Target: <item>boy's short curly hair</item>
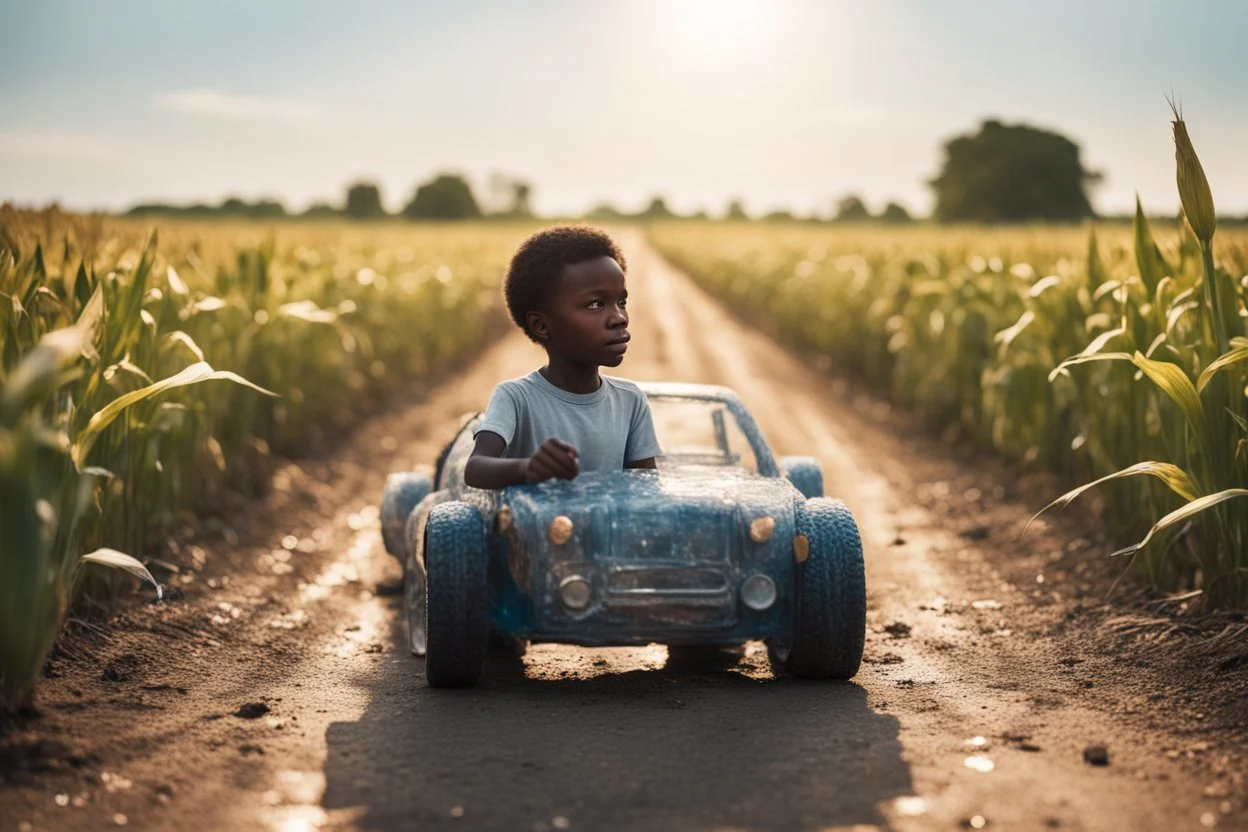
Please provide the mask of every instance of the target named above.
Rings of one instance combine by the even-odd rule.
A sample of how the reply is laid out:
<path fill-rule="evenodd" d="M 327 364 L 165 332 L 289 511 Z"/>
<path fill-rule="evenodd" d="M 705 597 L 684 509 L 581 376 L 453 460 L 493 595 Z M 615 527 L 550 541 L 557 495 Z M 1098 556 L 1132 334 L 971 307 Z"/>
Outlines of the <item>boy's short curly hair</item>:
<path fill-rule="evenodd" d="M 524 241 L 512 258 L 503 283 L 503 293 L 511 318 L 532 340 L 536 340 L 526 326 L 525 319 L 528 312 L 542 309 L 543 303 L 556 284 L 564 267 L 603 257 L 613 258 L 626 271 L 625 259 L 615 242 L 603 231 L 584 225 L 557 225 L 540 230 Z"/>

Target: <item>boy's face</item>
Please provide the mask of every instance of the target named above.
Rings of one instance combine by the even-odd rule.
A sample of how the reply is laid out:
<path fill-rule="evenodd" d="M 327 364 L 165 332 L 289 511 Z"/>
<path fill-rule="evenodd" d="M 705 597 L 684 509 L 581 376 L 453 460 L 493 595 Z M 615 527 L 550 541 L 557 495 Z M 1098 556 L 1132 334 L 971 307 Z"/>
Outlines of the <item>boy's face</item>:
<path fill-rule="evenodd" d="M 564 267 L 543 312 L 529 312 L 528 319 L 529 327 L 549 353 L 576 363 L 615 367 L 621 364 L 629 338 L 626 305 L 627 292 L 623 270 L 613 258 L 604 257 Z"/>

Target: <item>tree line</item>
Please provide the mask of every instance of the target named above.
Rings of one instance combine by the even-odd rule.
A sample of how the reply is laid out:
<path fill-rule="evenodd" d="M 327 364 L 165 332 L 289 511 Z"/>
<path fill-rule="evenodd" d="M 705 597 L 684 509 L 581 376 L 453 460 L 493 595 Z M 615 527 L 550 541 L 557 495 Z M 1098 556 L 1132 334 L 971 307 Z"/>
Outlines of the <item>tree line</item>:
<path fill-rule="evenodd" d="M 976 130 L 945 141 L 940 172 L 928 182 L 936 201 L 931 219 L 941 222 L 976 222 L 1077 221 L 1095 216 L 1087 191 L 1103 180 L 1103 174 L 1084 168 L 1079 145 L 1057 132 L 1021 124 L 1010 125 L 988 118 Z M 250 202 L 231 197 L 218 205 L 174 206 L 161 203 L 137 205 L 127 215 L 166 214 L 193 217 L 237 217 L 250 219 L 301 218 L 341 218 L 375 220 L 393 217 L 414 220 L 451 221 L 487 218 L 522 219 L 533 217 L 531 182 L 497 173 L 488 180 L 486 199 L 479 199 L 468 180 L 460 174 L 445 171 L 418 185 L 405 205 L 394 215 L 386 211 L 378 183 L 363 180 L 349 185 L 340 204 L 318 203 L 299 213 L 291 213 L 277 200 Z M 672 210 L 663 196 L 656 194 L 642 210 L 630 213 L 605 202 L 583 215 L 593 221 L 650 220 L 682 218 L 735 220 L 876 222 L 911 223 L 912 214 L 898 202 L 889 202 L 878 214 L 871 211 L 859 194 L 848 194 L 835 201 L 831 213 L 800 216 L 784 209 L 752 217 L 740 199 L 730 200 L 723 211 L 713 216 L 705 211 L 682 215 Z"/>

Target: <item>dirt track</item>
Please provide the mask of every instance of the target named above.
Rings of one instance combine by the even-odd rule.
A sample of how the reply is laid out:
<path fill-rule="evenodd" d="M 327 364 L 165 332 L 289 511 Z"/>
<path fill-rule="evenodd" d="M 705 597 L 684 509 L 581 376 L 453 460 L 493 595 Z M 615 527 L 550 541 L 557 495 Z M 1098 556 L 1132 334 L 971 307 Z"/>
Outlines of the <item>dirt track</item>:
<path fill-rule="evenodd" d="M 860 826 L 903 829 L 1153 829 L 1248 828 L 1242 806 L 1244 752 L 1209 726 L 1199 694 L 1166 685 L 1166 670 L 1114 638 L 1127 618 L 1099 605 L 1104 573 L 1078 567 L 1098 551 L 1091 542 L 1044 523 L 1017 538 L 1031 509 L 1000 470 L 964 467 L 925 441 L 896 435 L 896 419 L 737 323 L 635 237 L 627 237 L 634 340 L 618 374 L 633 378 L 725 383 L 739 390 L 779 453 L 810 453 L 822 460 L 829 494 L 847 500 L 864 532 L 870 604 L 866 664 L 853 684 L 821 684 L 772 679 L 760 647 L 723 666 L 671 666 L 662 647 L 596 651 L 541 645 L 521 660 L 491 659 L 478 690 L 432 691 L 406 649 L 392 587 L 399 570 L 379 548 L 375 506 L 386 472 L 431 461 L 464 411 L 482 407 L 494 382 L 538 367 L 538 350 L 514 333 L 426 399 L 370 421 L 325 460 L 281 470 L 272 497 L 200 541 L 208 565 L 184 589 L 182 602 L 133 608 L 106 635 L 70 639 L 85 655 L 58 660 L 40 696 L 44 717 L 10 737 L 0 764 L 17 771 L 0 791 L 0 829 L 97 829 L 121 821 L 138 828 L 409 829 L 815 829 Z M 1195 665 L 1188 687 L 1224 691 L 1244 677 L 1201 680 L 1205 665 Z M 1107 746 L 1108 766 L 1084 762 L 1090 745 Z M 254 719 L 236 715 L 249 702 L 270 709 Z"/>

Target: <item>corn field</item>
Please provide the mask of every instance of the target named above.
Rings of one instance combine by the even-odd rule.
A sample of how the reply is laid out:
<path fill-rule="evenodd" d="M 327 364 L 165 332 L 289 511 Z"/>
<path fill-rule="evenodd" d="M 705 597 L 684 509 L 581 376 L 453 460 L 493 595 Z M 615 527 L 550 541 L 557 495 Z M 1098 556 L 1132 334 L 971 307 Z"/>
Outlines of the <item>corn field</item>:
<path fill-rule="evenodd" d="M 667 223 L 651 226 L 650 239 L 662 252 L 743 317 L 837 371 L 850 374 L 941 428 L 955 427 L 982 447 L 1086 485 L 1058 498 L 1052 509 L 1098 485 L 1106 518 L 1120 534 L 1143 539 L 1114 553 L 1135 560 L 1155 587 L 1201 595 L 1210 608 L 1248 605 L 1248 500 L 1248 428 L 1245 303 L 1248 298 L 1248 231 L 1215 228 L 1212 196 L 1182 121 L 1175 121 L 1179 189 L 1187 218 L 1154 229 L 1138 209 L 1134 224 L 1091 228 L 825 228 L 796 225 Z"/>
<path fill-rule="evenodd" d="M 21 213 L 4 208 L 0 224 L 0 707 L 17 707 L 27 702 L 75 592 L 85 576 L 84 561 L 120 566 L 150 579 L 138 557 L 166 531 L 230 487 L 251 491 L 264 487 L 275 455 L 293 453 L 344 429 L 397 389 L 415 384 L 477 351 L 506 326 L 498 286 L 508 258 L 527 229 L 519 227 L 432 228 L 290 225 L 273 231 L 252 226 L 168 224 L 156 234 L 138 223 L 46 213 Z"/>

